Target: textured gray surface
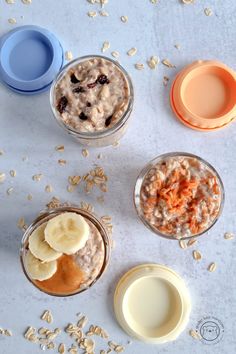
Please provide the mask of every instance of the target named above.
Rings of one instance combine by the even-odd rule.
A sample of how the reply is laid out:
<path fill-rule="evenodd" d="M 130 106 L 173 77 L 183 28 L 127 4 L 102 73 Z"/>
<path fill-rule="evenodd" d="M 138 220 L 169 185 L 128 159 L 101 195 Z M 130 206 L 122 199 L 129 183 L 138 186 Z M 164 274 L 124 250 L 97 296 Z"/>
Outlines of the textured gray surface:
<path fill-rule="evenodd" d="M 16 17 L 18 24 L 35 24 L 47 27 L 58 35 L 67 49 L 72 50 L 75 56 L 100 52 L 103 41 L 111 41 L 111 50 L 120 50 L 122 63 L 132 76 L 136 95 L 132 123 L 118 150 L 112 147 L 90 151 L 90 158 L 84 159 L 81 155 L 81 148 L 56 125 L 51 114 L 47 94 L 34 97 L 18 96 L 1 87 L 0 96 L 0 149 L 5 149 L 5 155 L 0 156 L 0 171 L 7 173 L 7 179 L 0 187 L 0 282 L 0 327 L 11 328 L 15 335 L 11 338 L 0 337 L 0 354 L 32 354 L 41 353 L 40 349 L 24 340 L 22 333 L 27 325 L 43 326 L 38 317 L 45 308 L 50 308 L 54 314 L 56 326 L 63 326 L 74 319 L 79 311 L 86 313 L 92 323 L 102 324 L 115 340 L 125 343 L 129 340 L 115 322 L 112 309 L 112 297 L 115 285 L 120 275 L 133 265 L 148 261 L 166 264 L 182 275 L 190 289 L 193 306 L 189 326 L 176 342 L 160 346 L 150 346 L 134 341 L 127 349 L 126 353 L 145 354 L 163 353 L 200 354 L 231 354 L 236 351 L 235 328 L 236 309 L 235 254 L 233 249 L 236 241 L 225 241 L 223 237 L 224 231 L 236 231 L 236 177 L 235 162 L 236 146 L 235 123 L 221 131 L 210 133 L 195 132 L 181 125 L 172 115 L 168 100 L 168 88 L 163 88 L 162 79 L 165 74 L 172 79 L 176 71 L 160 65 L 156 72 L 147 68 L 142 72 L 135 71 L 133 64 L 138 61 L 145 62 L 150 55 L 158 55 L 162 58 L 169 58 L 179 69 L 196 59 L 219 59 L 235 69 L 236 27 L 236 2 L 232 0 L 219 1 L 209 0 L 196 0 L 195 5 L 184 6 L 177 0 L 160 0 L 158 5 L 153 5 L 147 0 L 110 0 L 106 8 L 111 15 L 107 18 L 88 19 L 86 12 L 93 9 L 85 0 L 39 1 L 34 0 L 30 6 L 23 5 L 20 0 L 14 5 L 7 5 L 1 0 L 1 35 L 13 27 L 6 22 L 9 17 Z M 94 204 L 98 214 L 110 213 L 114 219 L 114 237 L 116 244 L 108 271 L 102 280 L 88 292 L 74 298 L 58 299 L 41 294 L 28 283 L 21 270 L 18 253 L 22 234 L 16 226 L 19 217 L 24 216 L 28 224 L 49 199 L 43 188 L 49 183 L 53 185 L 55 195 L 74 202 L 86 200 Z M 168 151 L 186 151 L 198 154 L 213 164 L 220 174 L 225 184 L 226 200 L 222 217 L 208 235 L 202 236 L 197 247 L 203 253 L 203 260 L 197 264 L 191 257 L 191 250 L 184 251 L 174 242 L 155 237 L 137 220 L 132 203 L 132 192 L 136 176 L 146 162 L 157 155 Z M 96 156 L 101 150 L 104 156 L 102 164 L 110 178 L 109 189 L 104 206 L 99 205 L 94 194 L 87 198 L 81 190 L 70 195 L 66 190 L 67 176 L 76 173 L 85 173 L 97 161 Z M 192 339 L 188 334 L 188 329 L 194 328 L 199 320 L 209 314 L 221 319 L 225 327 L 224 339 L 216 346 L 207 346 Z M 63 168 L 56 163 L 60 155 L 53 150 L 57 144 L 65 144 L 63 157 L 69 162 Z M 131 59 L 124 53 L 134 45 L 138 48 L 138 55 Z M 206 269 L 211 261 L 217 262 L 217 271 L 211 274 Z M 34 182 L 31 177 L 34 173 L 43 173 L 44 177 L 41 182 Z M 213 16 L 205 17 L 204 7 L 211 7 L 214 12 Z M 118 18 L 122 15 L 128 15 L 130 21 L 124 25 Z M 7 172 L 15 168 L 18 176 L 12 179 Z M 15 187 L 11 196 L 6 196 L 6 188 Z M 33 199 L 30 203 L 26 198 L 28 193 L 33 193 Z M 173 47 L 177 42 L 182 48 L 178 51 Z M 22 156 L 28 156 L 28 162 L 22 162 Z"/>

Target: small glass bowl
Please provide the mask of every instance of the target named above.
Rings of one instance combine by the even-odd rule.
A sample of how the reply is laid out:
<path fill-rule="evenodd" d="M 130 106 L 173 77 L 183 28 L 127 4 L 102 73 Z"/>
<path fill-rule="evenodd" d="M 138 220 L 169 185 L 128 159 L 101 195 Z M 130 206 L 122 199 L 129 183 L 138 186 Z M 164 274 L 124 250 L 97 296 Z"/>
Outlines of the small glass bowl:
<path fill-rule="evenodd" d="M 212 228 L 219 218 L 222 212 L 224 204 L 225 196 L 224 188 L 223 183 L 217 171 L 206 161 L 200 157 L 196 155 L 188 153 L 182 152 L 172 152 L 170 153 L 162 154 L 150 161 L 141 171 L 137 178 L 134 190 L 134 203 L 136 211 L 139 217 L 145 226 L 150 230 L 157 235 L 168 239 L 175 240 L 181 240 L 179 239 L 185 240 L 197 237 L 204 234 Z M 163 160 L 169 157 L 188 157 L 197 159 L 201 163 L 207 166 L 207 167 L 217 178 L 220 189 L 220 193 L 221 197 L 219 211 L 216 217 L 212 223 L 205 230 L 193 235 L 188 236 L 184 236 L 180 238 L 173 235 L 165 234 L 160 231 L 148 222 L 143 214 L 140 199 L 140 195 L 142 186 L 146 176 L 151 169 L 158 163 Z"/>
<path fill-rule="evenodd" d="M 37 288 L 41 291 L 49 295 L 60 297 L 66 297 L 75 295 L 79 294 L 92 287 L 101 277 L 105 271 L 108 265 L 110 256 L 111 248 L 111 243 L 110 238 L 107 231 L 103 225 L 94 214 L 82 209 L 75 207 L 68 206 L 64 207 L 61 207 L 54 209 L 47 210 L 42 212 L 27 229 L 24 234 L 21 242 L 20 255 L 21 264 L 25 275 L 30 282 Z M 28 240 L 33 231 L 41 225 L 46 222 L 58 215 L 65 212 L 73 212 L 78 214 L 89 220 L 98 230 L 100 233 L 103 241 L 104 247 L 104 257 L 103 264 L 96 278 L 86 287 L 79 289 L 72 293 L 64 294 L 49 292 L 45 290 L 40 288 L 28 274 L 24 262 L 25 255 L 28 247 Z"/>
<path fill-rule="evenodd" d="M 133 109 L 134 95 L 133 85 L 130 77 L 126 70 L 116 61 L 111 59 L 104 56 L 96 55 L 88 55 L 76 59 L 67 64 L 63 68 L 58 74 L 52 84 L 50 92 L 50 103 L 53 114 L 56 120 L 59 124 L 62 127 L 80 143 L 80 144 L 93 147 L 100 147 L 112 145 L 119 141 L 126 131 L 128 124 L 130 115 Z M 129 89 L 130 96 L 127 108 L 125 112 L 119 121 L 113 126 L 103 131 L 89 132 L 80 132 L 70 127 L 63 122 L 56 108 L 57 104 L 55 101 L 55 89 L 57 84 L 68 71 L 72 68 L 83 62 L 95 58 L 103 59 L 112 63 L 122 72 L 127 81 Z"/>

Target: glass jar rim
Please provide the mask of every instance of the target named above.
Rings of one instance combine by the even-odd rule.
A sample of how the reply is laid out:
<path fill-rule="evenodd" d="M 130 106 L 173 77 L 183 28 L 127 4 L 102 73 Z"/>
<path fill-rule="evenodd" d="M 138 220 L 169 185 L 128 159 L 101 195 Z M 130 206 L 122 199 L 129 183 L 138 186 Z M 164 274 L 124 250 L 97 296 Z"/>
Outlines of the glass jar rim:
<path fill-rule="evenodd" d="M 52 84 L 50 90 L 50 104 L 53 114 L 54 118 L 56 119 L 57 123 L 73 135 L 77 136 L 79 138 L 84 138 L 93 140 L 94 139 L 101 139 L 114 133 L 120 129 L 126 122 L 133 107 L 134 97 L 134 90 L 131 78 L 127 71 L 116 61 L 108 57 L 100 55 L 87 55 L 80 57 L 76 58 L 68 63 L 59 71 Z M 91 132 L 80 132 L 70 127 L 63 122 L 55 108 L 54 101 L 54 92 L 56 85 L 69 69 L 73 67 L 77 64 L 93 58 L 98 58 L 106 60 L 113 63 L 122 73 L 127 81 L 129 89 L 129 101 L 126 109 L 121 118 L 117 121 L 115 125 L 110 128 L 101 131 Z"/>
<path fill-rule="evenodd" d="M 72 206 L 63 206 L 56 208 L 43 210 L 35 220 L 29 225 L 27 229 L 24 233 L 21 241 L 20 252 L 20 259 L 22 268 L 24 273 L 26 277 L 30 282 L 35 287 L 42 292 L 48 295 L 56 297 L 68 297 L 77 295 L 85 291 L 91 287 L 101 278 L 105 271 L 108 265 L 110 257 L 110 238 L 108 233 L 104 225 L 99 221 L 98 217 L 84 209 L 78 207 Z M 96 228 L 99 232 L 103 241 L 104 247 L 104 258 L 102 266 L 97 276 L 93 280 L 92 282 L 85 287 L 68 294 L 56 293 L 47 291 L 41 288 L 33 281 L 28 274 L 24 263 L 25 243 L 34 230 L 41 225 L 47 221 L 64 212 L 74 212 L 88 219 Z"/>
<path fill-rule="evenodd" d="M 146 227 L 150 230 L 157 235 L 170 240 L 187 240 L 195 238 L 200 236 L 204 234 L 210 230 L 215 224 L 218 220 L 222 213 L 224 205 L 225 199 L 225 195 L 224 186 L 222 180 L 220 176 L 214 167 L 208 162 L 204 159 L 197 155 L 185 152 L 170 152 L 159 155 L 148 162 L 143 168 L 137 177 L 134 189 L 133 198 L 135 209 L 139 218 Z M 209 168 L 214 174 L 218 179 L 221 192 L 221 197 L 219 210 L 217 215 L 212 223 L 204 230 L 196 234 L 179 238 L 163 233 L 153 226 L 147 221 L 143 215 L 140 204 L 140 194 L 143 183 L 146 176 L 150 169 L 155 166 L 156 163 L 168 157 L 186 157 L 195 158 Z"/>

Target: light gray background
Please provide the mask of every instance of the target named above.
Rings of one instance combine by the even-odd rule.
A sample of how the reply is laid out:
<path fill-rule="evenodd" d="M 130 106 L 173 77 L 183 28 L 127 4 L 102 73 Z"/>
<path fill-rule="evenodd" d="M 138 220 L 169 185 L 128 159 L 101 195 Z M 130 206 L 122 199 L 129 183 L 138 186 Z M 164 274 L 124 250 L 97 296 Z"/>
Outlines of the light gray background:
<path fill-rule="evenodd" d="M 170 266 L 184 278 L 190 290 L 192 299 L 192 311 L 189 325 L 177 341 L 166 345 L 154 346 L 134 341 L 127 349 L 127 353 L 144 354 L 165 353 L 198 354 L 202 353 L 231 354 L 236 351 L 235 328 L 236 311 L 235 270 L 236 259 L 234 249 L 235 241 L 225 241 L 223 237 L 225 231 L 236 231 L 236 179 L 235 160 L 236 148 L 235 123 L 219 132 L 202 133 L 193 131 L 180 124 L 174 117 L 169 107 L 168 94 L 169 88 L 163 87 L 162 79 L 165 74 L 172 79 L 183 66 L 197 59 L 219 59 L 236 70 L 236 2 L 232 0 L 196 0 L 194 5 L 183 5 L 177 0 L 160 0 L 158 5 L 153 5 L 147 0 L 110 0 L 105 9 L 111 14 L 108 18 L 88 18 L 86 12 L 95 9 L 84 0 L 33 0 L 30 6 L 23 5 L 20 0 L 14 5 L 8 5 L 1 0 L 0 23 L 0 35 L 13 28 L 6 20 L 10 17 L 17 18 L 17 25 L 32 24 L 44 26 L 54 32 L 61 40 L 66 50 L 72 50 L 75 57 L 100 52 L 103 41 L 110 40 L 112 50 L 118 50 L 121 54 L 121 62 L 131 75 L 135 86 L 135 105 L 131 125 L 119 148 L 90 149 L 90 158 L 84 159 L 81 155 L 81 147 L 61 130 L 55 122 L 50 111 L 48 93 L 33 97 L 26 97 L 14 94 L 1 86 L 0 95 L 0 148 L 6 151 L 0 158 L 0 171 L 6 173 L 7 179 L 0 187 L 0 283 L 0 327 L 9 328 L 15 333 L 12 338 L 0 337 L 0 354 L 32 354 L 41 353 L 37 346 L 26 341 L 22 335 L 27 325 L 41 326 L 40 315 L 46 307 L 53 311 L 56 326 L 63 326 L 76 318 L 76 312 L 85 312 L 91 322 L 104 326 L 114 340 L 126 344 L 128 338 L 115 322 L 112 306 L 112 299 L 115 285 L 120 276 L 132 266 L 144 262 L 156 262 Z M 25 279 L 21 269 L 18 253 L 22 234 L 16 225 L 19 217 L 24 216 L 29 224 L 51 196 L 45 193 L 44 188 L 49 182 L 54 188 L 53 195 L 74 202 L 85 200 L 94 204 L 99 215 L 110 214 L 114 219 L 114 237 L 116 244 L 108 270 L 103 279 L 89 291 L 73 298 L 58 299 L 42 294 Z M 135 179 L 141 168 L 156 155 L 170 151 L 185 151 L 198 154 L 214 165 L 224 181 L 226 196 L 224 212 L 216 226 L 207 235 L 202 236 L 197 247 L 203 253 L 203 260 L 198 263 L 191 258 L 192 249 L 184 251 L 179 248 L 177 243 L 156 237 L 138 221 L 133 207 L 132 196 Z M 109 189 L 103 207 L 96 202 L 96 194 L 86 197 L 81 189 L 70 195 L 66 189 L 68 175 L 85 173 L 98 161 L 96 157 L 101 152 L 105 155 L 101 163 L 110 178 Z M 214 346 L 207 346 L 192 339 L 188 334 L 188 329 L 196 327 L 198 321 L 206 315 L 217 316 L 225 326 L 224 340 Z M 155 72 L 147 68 L 142 72 L 137 71 L 133 64 L 138 61 L 144 62 L 152 55 L 158 55 L 161 59 L 168 58 L 176 65 L 178 69 L 169 69 L 161 65 Z M 211 274 L 205 269 L 212 260 L 217 263 L 217 272 Z M 138 54 L 131 59 L 125 52 L 133 46 L 138 47 Z M 53 149 L 58 144 L 65 144 L 65 153 L 61 155 Z M 31 177 L 37 173 L 43 173 L 44 177 L 41 182 L 34 182 Z M 204 16 L 204 7 L 211 7 L 214 13 L 211 17 Z M 69 161 L 65 167 L 59 166 L 56 160 L 61 157 Z M 120 20 L 120 15 L 127 15 L 130 21 L 124 25 Z M 12 179 L 8 172 L 15 168 L 18 176 Z M 6 196 L 6 190 L 11 186 L 15 187 L 12 195 Z M 33 199 L 30 203 L 26 198 L 28 193 L 33 193 Z M 22 162 L 22 156 L 28 156 L 28 162 Z M 182 48 L 178 51 L 174 46 L 177 42 Z"/>

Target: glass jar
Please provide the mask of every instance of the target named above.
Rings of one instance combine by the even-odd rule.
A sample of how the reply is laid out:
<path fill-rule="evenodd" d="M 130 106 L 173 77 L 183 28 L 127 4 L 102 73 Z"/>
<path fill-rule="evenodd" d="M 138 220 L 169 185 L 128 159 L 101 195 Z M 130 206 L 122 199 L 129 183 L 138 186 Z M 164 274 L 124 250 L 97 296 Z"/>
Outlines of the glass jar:
<path fill-rule="evenodd" d="M 137 178 L 135 187 L 134 192 L 134 203 L 136 211 L 139 217 L 145 226 L 157 235 L 170 239 L 178 240 L 181 239 L 187 239 L 194 238 L 201 235 L 205 233 L 214 225 L 221 215 L 224 203 L 225 196 L 223 183 L 219 175 L 215 169 L 207 162 L 201 158 L 195 155 L 188 153 L 176 152 L 171 153 L 167 153 L 159 156 L 150 161 L 142 170 Z M 217 183 L 219 190 L 219 206 L 217 209 L 217 213 L 211 221 L 202 230 L 198 232 L 192 233 L 186 229 L 186 234 L 180 236 L 177 232 L 172 234 L 159 229 L 156 225 L 156 218 L 162 218 L 165 224 L 171 223 L 170 215 L 163 210 L 155 211 L 154 208 L 157 208 L 157 204 L 155 201 L 155 197 L 160 195 L 159 193 L 160 189 L 154 192 L 153 207 L 153 212 L 151 208 L 147 213 L 143 211 L 142 203 L 141 199 L 145 198 L 144 186 L 144 182 L 147 181 L 147 176 L 149 176 L 150 171 L 154 171 L 156 165 L 166 161 L 171 158 L 176 159 L 181 158 L 192 159 L 197 161 L 201 169 L 201 167 L 210 173 Z M 158 204 L 159 209 L 164 204 Z M 190 215 L 188 210 L 186 216 Z M 150 218 L 148 215 L 149 211 L 151 216 Z M 142 197 L 141 198 L 141 193 L 144 193 Z M 152 222 L 149 221 L 153 218 Z"/>
<path fill-rule="evenodd" d="M 96 147 L 100 147 L 105 146 L 112 145 L 119 141 L 126 131 L 131 113 L 133 108 L 134 96 L 133 84 L 129 75 L 125 69 L 116 61 L 106 57 L 98 55 L 88 55 L 76 59 L 65 65 L 61 71 L 60 71 L 52 84 L 50 92 L 50 102 L 52 111 L 55 118 L 58 123 L 62 127 L 80 143 L 87 146 Z M 58 83 L 64 76 L 67 72 L 81 63 L 95 58 L 99 59 L 103 59 L 110 62 L 118 68 L 122 73 L 126 79 L 129 90 L 129 98 L 127 107 L 122 117 L 110 128 L 104 130 L 91 132 L 80 132 L 65 124 L 62 120 L 59 113 L 56 108 L 57 104 L 55 94 L 55 90 Z"/>
<path fill-rule="evenodd" d="M 49 295 L 61 297 L 65 297 L 69 296 L 76 295 L 92 287 L 101 277 L 104 273 L 108 265 L 110 256 L 111 248 L 111 241 L 108 233 L 106 229 L 99 219 L 91 213 L 85 210 L 76 207 L 68 206 L 47 210 L 42 212 L 27 229 L 24 234 L 21 242 L 20 255 L 21 262 L 23 269 L 25 275 L 31 283 L 41 291 Z M 38 281 L 33 280 L 27 272 L 27 268 L 25 264 L 25 257 L 28 250 L 29 238 L 33 231 L 46 222 L 62 213 L 66 213 L 67 212 L 77 213 L 82 216 L 95 227 L 98 231 L 100 233 L 104 248 L 104 258 L 102 262 L 102 265 L 96 277 L 92 279 L 90 283 L 85 286 L 83 286 L 75 291 L 68 293 L 63 293 L 48 291 L 43 288 L 44 287 L 39 286 Z"/>

